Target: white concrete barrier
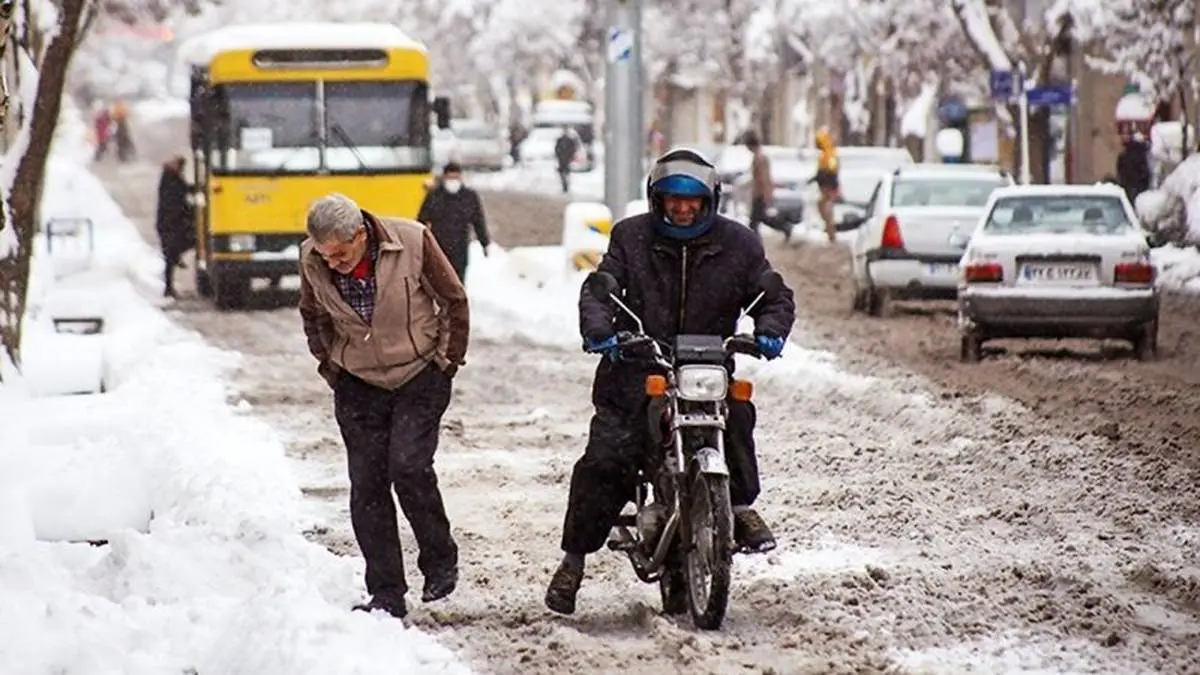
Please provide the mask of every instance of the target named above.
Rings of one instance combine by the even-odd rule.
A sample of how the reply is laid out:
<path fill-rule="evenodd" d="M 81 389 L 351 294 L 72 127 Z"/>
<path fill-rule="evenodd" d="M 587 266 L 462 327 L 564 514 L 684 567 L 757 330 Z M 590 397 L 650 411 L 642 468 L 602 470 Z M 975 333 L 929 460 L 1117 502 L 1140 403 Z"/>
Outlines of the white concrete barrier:
<path fill-rule="evenodd" d="M 608 239 L 613 223 L 612 213 L 605 204 L 592 202 L 572 202 L 564 209 L 562 243 L 569 269 L 575 271 L 596 269 L 608 245 Z"/>

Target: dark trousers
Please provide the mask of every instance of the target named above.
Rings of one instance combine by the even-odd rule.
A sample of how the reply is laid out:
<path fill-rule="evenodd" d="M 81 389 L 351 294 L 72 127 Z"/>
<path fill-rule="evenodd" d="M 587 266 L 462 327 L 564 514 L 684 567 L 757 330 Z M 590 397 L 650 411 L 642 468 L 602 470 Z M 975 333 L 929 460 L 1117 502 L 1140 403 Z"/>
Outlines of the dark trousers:
<path fill-rule="evenodd" d="M 645 406 L 633 415 L 611 408 L 598 406 L 591 420 L 588 442 L 583 455 L 575 464 L 571 480 L 561 546 L 566 553 L 591 554 L 603 546 L 624 505 L 635 497 L 638 469 L 646 465 L 648 429 Z M 730 470 L 731 503 L 735 506 L 751 506 L 761 491 L 753 435 L 757 412 L 751 402 L 730 401 L 725 438 L 726 460 Z"/>
<path fill-rule="evenodd" d="M 396 513 L 391 493 L 394 489 L 403 513 L 410 524 L 419 547 L 418 568 L 426 578 L 457 565 L 458 549 L 453 539 L 434 468 L 434 456 L 438 446 L 440 422 L 451 396 L 451 379 L 433 364 L 393 392 L 378 388 L 347 373 L 341 374 L 334 388 L 335 414 L 347 451 L 349 473 L 351 519 L 355 536 L 366 562 L 366 588 L 370 594 L 407 592 Z"/>
<path fill-rule="evenodd" d="M 182 252 L 168 249 L 163 249 L 164 267 L 164 292 L 170 293 L 174 293 L 174 274 L 182 259 Z"/>

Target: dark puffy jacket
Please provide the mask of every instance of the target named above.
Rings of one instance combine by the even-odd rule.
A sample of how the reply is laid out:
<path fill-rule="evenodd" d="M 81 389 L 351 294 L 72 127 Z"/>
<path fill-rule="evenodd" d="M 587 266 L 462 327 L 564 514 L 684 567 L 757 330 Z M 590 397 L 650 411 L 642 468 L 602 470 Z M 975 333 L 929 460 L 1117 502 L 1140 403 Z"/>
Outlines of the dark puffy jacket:
<path fill-rule="evenodd" d="M 451 193 L 440 184 L 428 192 L 420 208 L 417 219 L 430 227 L 438 243 L 454 268 L 461 273 L 467 266 L 470 229 L 474 231 L 476 238 L 485 249 L 491 243 L 483 206 L 477 192 L 464 185 L 457 193 Z"/>
<path fill-rule="evenodd" d="M 1117 178 L 1131 202 L 1135 202 L 1138 195 L 1150 189 L 1151 185 L 1151 173 L 1149 157 L 1149 145 L 1136 141 L 1132 141 L 1127 144 L 1119 155 L 1117 161 Z"/>
<path fill-rule="evenodd" d="M 710 334 L 730 336 L 736 332 L 736 323 L 741 310 L 754 300 L 758 278 L 771 268 L 758 235 L 736 221 L 719 216 L 708 234 L 684 244 L 656 234 L 652 214 L 642 214 L 619 221 L 611 231 L 609 246 L 598 268 L 615 276 L 624 292 L 623 301 L 642 318 L 647 334 L 668 341 L 680 334 Z M 637 400 L 646 370 L 639 366 L 604 359 L 598 364 L 592 398 L 598 404 L 626 408 Z M 635 330 L 635 324 L 624 312 L 593 296 L 585 284 L 581 291 L 579 303 L 581 335 L 586 339 L 601 340 L 620 330 Z M 786 285 L 778 296 L 762 300 L 752 312 L 756 334 L 787 338 L 794 322 L 795 305 L 793 293 Z"/>
<path fill-rule="evenodd" d="M 189 184 L 178 172 L 171 168 L 164 168 L 160 176 L 156 217 L 156 231 L 159 237 L 162 251 L 170 257 L 180 255 L 195 246 L 195 225 L 193 221 L 193 212 L 188 202 L 190 190 Z"/>

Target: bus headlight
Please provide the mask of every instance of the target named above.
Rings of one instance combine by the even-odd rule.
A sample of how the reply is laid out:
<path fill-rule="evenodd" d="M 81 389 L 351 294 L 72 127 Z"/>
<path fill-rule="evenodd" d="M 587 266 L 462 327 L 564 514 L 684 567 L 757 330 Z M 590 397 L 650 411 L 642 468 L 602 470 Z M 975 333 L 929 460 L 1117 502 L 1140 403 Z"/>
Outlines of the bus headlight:
<path fill-rule="evenodd" d="M 719 401 L 725 398 L 728 384 L 728 374 L 724 367 L 707 365 L 688 365 L 678 368 L 677 381 L 678 395 L 685 400 L 698 401 Z"/>
<path fill-rule="evenodd" d="M 242 252 L 254 252 L 256 242 L 254 235 L 246 234 L 238 234 L 228 236 L 228 250 L 235 253 Z"/>

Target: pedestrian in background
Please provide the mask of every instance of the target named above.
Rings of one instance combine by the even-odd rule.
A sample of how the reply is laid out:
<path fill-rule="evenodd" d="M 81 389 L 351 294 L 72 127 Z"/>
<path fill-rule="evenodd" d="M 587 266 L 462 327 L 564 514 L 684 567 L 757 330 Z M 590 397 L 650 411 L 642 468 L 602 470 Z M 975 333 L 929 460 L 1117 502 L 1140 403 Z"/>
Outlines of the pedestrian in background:
<path fill-rule="evenodd" d="M 194 247 L 196 239 L 194 217 L 190 202 L 191 187 L 182 174 L 187 160 L 182 156 L 175 156 L 164 163 L 160 176 L 155 226 L 164 260 L 164 297 L 174 298 L 178 297 L 174 287 L 174 273 L 176 268 L 183 266 L 182 255 Z"/>
<path fill-rule="evenodd" d="M 445 164 L 440 182 L 427 192 L 416 219 L 430 227 L 436 240 L 450 262 L 461 282 L 465 282 L 470 237 L 472 230 L 486 257 L 491 242 L 482 201 L 476 191 L 464 184 L 462 168 L 456 162 Z"/>

